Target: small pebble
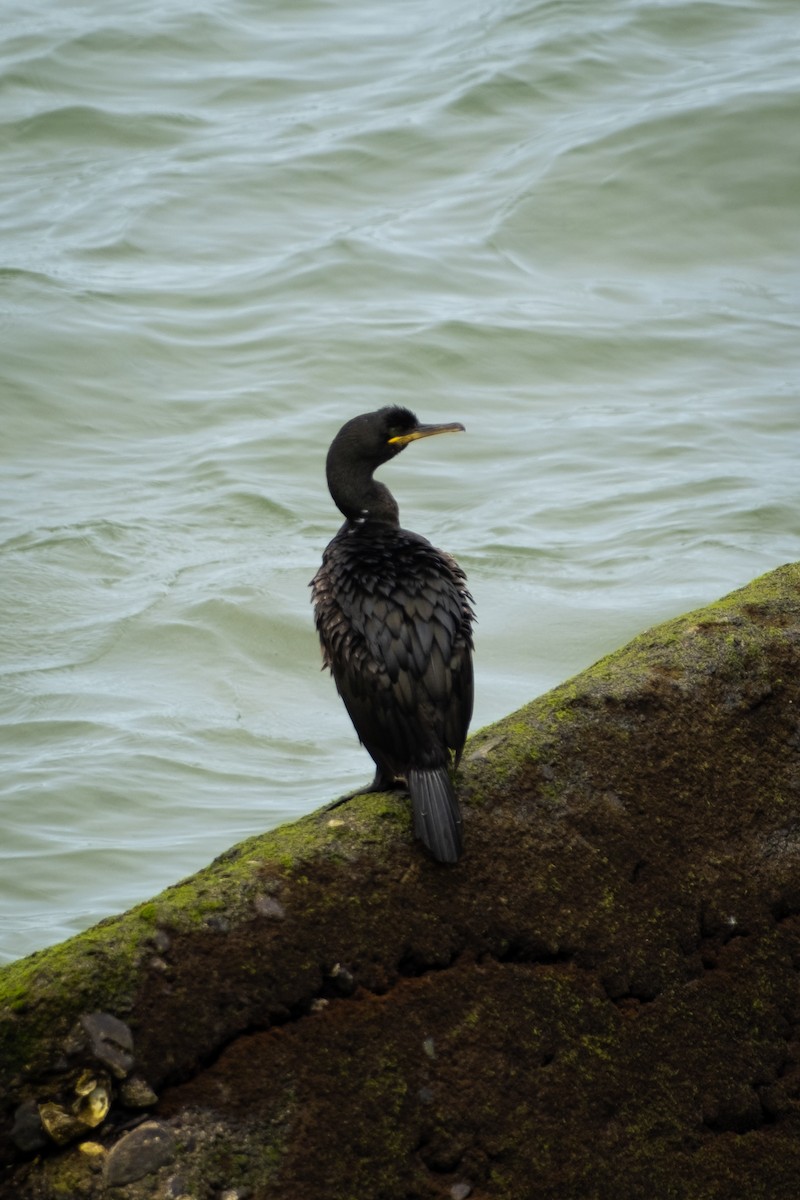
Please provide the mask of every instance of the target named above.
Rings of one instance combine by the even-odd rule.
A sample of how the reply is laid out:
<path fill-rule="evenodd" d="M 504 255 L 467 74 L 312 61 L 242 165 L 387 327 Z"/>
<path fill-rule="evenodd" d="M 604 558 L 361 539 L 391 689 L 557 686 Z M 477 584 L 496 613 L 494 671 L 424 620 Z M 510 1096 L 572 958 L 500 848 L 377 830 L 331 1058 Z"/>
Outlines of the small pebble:
<path fill-rule="evenodd" d="M 80 1144 L 78 1148 L 80 1152 L 90 1158 L 96 1158 L 102 1156 L 106 1153 L 105 1148 L 102 1144 L 95 1142 L 87 1141 Z"/>
<path fill-rule="evenodd" d="M 84 1155 L 90 1170 L 93 1174 L 98 1175 L 102 1172 L 106 1153 L 105 1147 L 99 1143 L 88 1141 L 80 1144 L 78 1148 L 80 1153 Z"/>
<path fill-rule="evenodd" d="M 460 1182 L 452 1186 L 450 1190 L 451 1200 L 466 1200 L 472 1193 L 472 1186 L 466 1182 Z"/>
<path fill-rule="evenodd" d="M 170 1129 L 158 1122 L 148 1121 L 122 1136 L 110 1151 L 106 1160 L 104 1175 L 107 1187 L 121 1186 L 153 1173 L 174 1160 L 176 1151 L 175 1139 Z"/>
<path fill-rule="evenodd" d="M 121 1103 L 128 1108 L 147 1108 L 153 1106 L 157 1101 L 157 1095 L 146 1081 L 138 1075 L 133 1075 L 121 1085 L 119 1095 Z"/>

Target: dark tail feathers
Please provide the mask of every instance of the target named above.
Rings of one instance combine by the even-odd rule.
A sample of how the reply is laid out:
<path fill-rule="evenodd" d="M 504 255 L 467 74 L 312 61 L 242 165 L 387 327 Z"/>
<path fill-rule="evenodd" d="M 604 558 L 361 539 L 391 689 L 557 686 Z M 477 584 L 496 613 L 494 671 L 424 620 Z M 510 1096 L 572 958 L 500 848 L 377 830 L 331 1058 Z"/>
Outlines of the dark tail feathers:
<path fill-rule="evenodd" d="M 459 807 L 447 768 L 443 766 L 438 768 L 408 770 L 407 781 L 413 806 L 415 835 L 423 842 L 435 859 L 441 862 L 455 863 L 462 853 L 461 816 Z"/>

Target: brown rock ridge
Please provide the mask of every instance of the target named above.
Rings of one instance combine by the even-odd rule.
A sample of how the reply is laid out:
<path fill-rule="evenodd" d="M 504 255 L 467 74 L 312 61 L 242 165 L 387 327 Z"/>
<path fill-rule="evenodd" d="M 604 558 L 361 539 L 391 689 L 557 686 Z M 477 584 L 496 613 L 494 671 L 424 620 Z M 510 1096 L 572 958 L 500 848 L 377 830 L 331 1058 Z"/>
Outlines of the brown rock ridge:
<path fill-rule="evenodd" d="M 0 971 L 0 1094 L 4 1107 L 0 1196 L 36 1200 L 70 1196 L 210 1200 L 528 1200 L 798 1199 L 800 1182 L 800 563 L 781 568 L 708 608 L 662 625 L 470 741 L 461 775 L 467 853 L 455 868 L 432 863 L 412 839 L 408 803 L 392 796 L 364 797 L 237 846 L 197 875 L 135 910 Z"/>

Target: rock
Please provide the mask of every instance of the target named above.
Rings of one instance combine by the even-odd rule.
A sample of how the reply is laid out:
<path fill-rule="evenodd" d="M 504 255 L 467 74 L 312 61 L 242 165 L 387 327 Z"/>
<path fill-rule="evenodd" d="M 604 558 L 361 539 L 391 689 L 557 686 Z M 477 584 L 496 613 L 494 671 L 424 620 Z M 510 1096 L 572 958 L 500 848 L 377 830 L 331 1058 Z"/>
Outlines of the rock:
<path fill-rule="evenodd" d="M 159 1122 L 148 1121 L 122 1136 L 109 1152 L 104 1165 L 104 1180 L 107 1187 L 121 1186 L 135 1181 L 155 1172 L 174 1161 L 176 1150 L 174 1135 L 168 1127 Z"/>
<path fill-rule="evenodd" d="M 77 1025 L 65 1043 L 65 1050 L 70 1057 L 87 1055 L 108 1068 L 117 1079 L 123 1079 L 133 1068 L 133 1036 L 128 1026 L 118 1018 L 107 1012 L 92 1012 L 81 1016 Z"/>
<path fill-rule="evenodd" d="M 800 1155 L 800 565 L 782 568 L 708 608 L 663 625 L 471 740 L 459 778 L 467 853 L 446 871 L 419 851 L 402 796 L 361 795 L 348 802 L 346 825 L 330 831 L 326 810 L 256 839 L 147 905 L 0 972 L 0 1094 L 7 1107 L 5 1161 L 22 1152 L 7 1134 L 36 1124 L 23 1102 L 81 1104 L 61 1061 L 63 1036 L 83 1012 L 123 1012 L 136 1034 L 137 1071 L 156 1089 L 177 1176 L 196 1200 L 217 1200 L 224 1190 L 291 1200 L 402 1200 L 409 1195 L 440 1196 L 457 1187 L 497 1200 L 594 1196 L 796 1200 Z M 3 1178 L 13 1200 L 104 1194 L 84 1161 L 80 1193 L 63 1181 L 48 1192 L 50 1171 L 77 1171 L 78 1148 L 68 1147 Z M 154 911 L 169 935 L 169 971 L 150 970 Z M 255 899 L 279 893 L 283 914 L 260 912 Z M 203 923 L 216 913 L 228 932 Z M 334 973 L 339 962 L 358 987 Z"/>
<path fill-rule="evenodd" d="M 39 1116 L 43 1127 L 51 1139 L 58 1145 L 65 1145 L 86 1133 L 89 1126 L 72 1113 L 57 1103 L 50 1101 L 46 1101 L 38 1106 Z"/>
<path fill-rule="evenodd" d="M 108 1077 L 93 1071 L 83 1071 L 74 1085 L 76 1097 L 73 1107 L 73 1111 L 87 1128 L 94 1128 L 100 1125 L 108 1114 L 111 1098 L 111 1092 Z"/>
<path fill-rule="evenodd" d="M 106 1149 L 104 1145 L 100 1143 L 91 1141 L 85 1141 L 78 1144 L 78 1151 L 88 1163 L 91 1172 L 99 1175 L 102 1171 L 104 1162 L 106 1155 Z"/>
<path fill-rule="evenodd" d="M 122 1082 L 119 1089 L 119 1097 L 121 1104 L 128 1108 L 138 1109 L 151 1107 L 157 1103 L 158 1098 L 155 1092 L 145 1080 L 138 1076 L 134 1075 Z"/>
<path fill-rule="evenodd" d="M 32 1153 L 44 1147 L 47 1143 L 47 1137 L 40 1116 L 36 1100 L 28 1100 L 18 1107 L 15 1113 L 11 1134 L 14 1144 L 24 1153 Z"/>
<path fill-rule="evenodd" d="M 108 1114 L 111 1099 L 110 1082 L 104 1073 L 85 1069 L 72 1082 L 72 1087 L 62 1089 L 57 1099 L 51 1098 L 38 1104 L 38 1112 L 41 1124 L 49 1137 L 59 1145 L 65 1145 L 100 1125 Z"/>
<path fill-rule="evenodd" d="M 81 1153 L 91 1160 L 96 1160 L 104 1158 L 106 1154 L 106 1149 L 102 1144 L 95 1142 L 87 1141 L 80 1144 L 78 1148 Z"/>

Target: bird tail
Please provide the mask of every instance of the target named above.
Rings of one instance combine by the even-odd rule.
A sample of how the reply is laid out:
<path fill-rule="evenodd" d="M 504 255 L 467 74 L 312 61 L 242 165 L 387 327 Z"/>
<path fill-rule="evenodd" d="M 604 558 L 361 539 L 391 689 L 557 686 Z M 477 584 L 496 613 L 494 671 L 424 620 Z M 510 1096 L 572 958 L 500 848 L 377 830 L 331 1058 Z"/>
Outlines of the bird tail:
<path fill-rule="evenodd" d="M 461 818 L 460 811 L 448 770 L 444 765 L 438 768 L 420 769 L 410 769 L 406 776 L 413 807 L 415 835 L 420 838 L 435 859 L 441 862 L 455 863 L 462 853 Z"/>

